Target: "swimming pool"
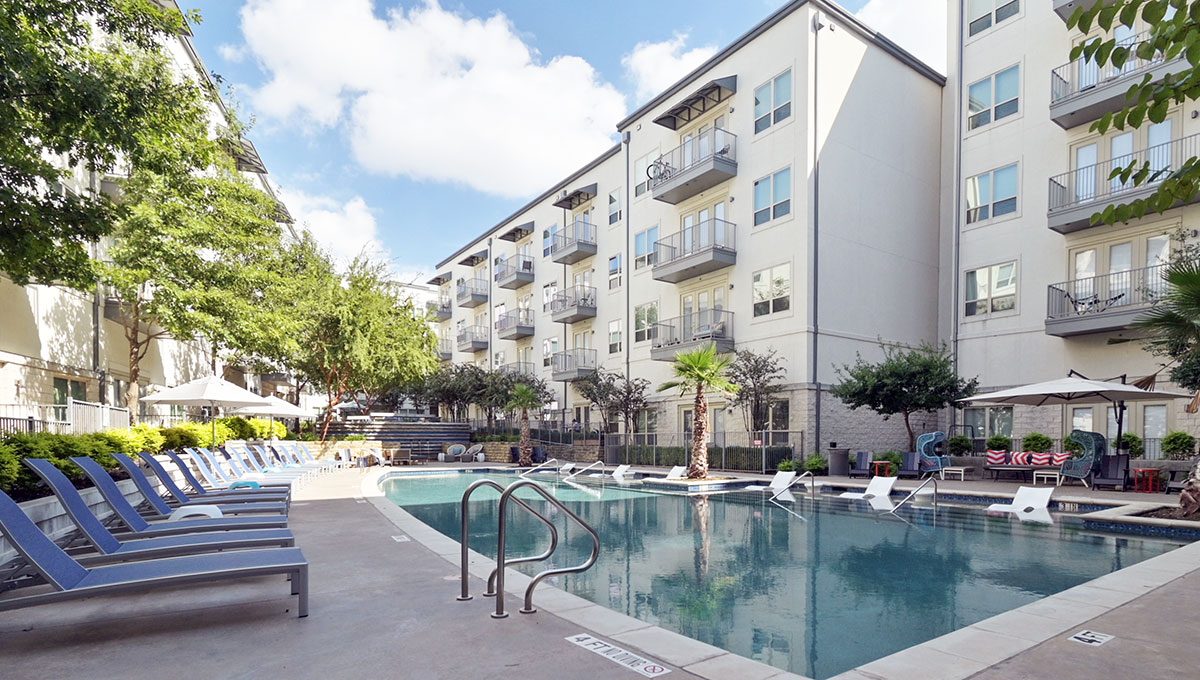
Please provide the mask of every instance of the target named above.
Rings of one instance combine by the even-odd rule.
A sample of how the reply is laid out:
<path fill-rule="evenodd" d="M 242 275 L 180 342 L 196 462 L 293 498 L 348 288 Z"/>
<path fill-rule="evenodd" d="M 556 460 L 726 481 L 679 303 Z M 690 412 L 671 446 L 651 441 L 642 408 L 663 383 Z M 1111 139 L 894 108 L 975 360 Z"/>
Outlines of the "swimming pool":
<path fill-rule="evenodd" d="M 781 509 L 754 492 L 682 497 L 590 482 L 585 489 L 564 486 L 549 475 L 538 479 L 599 532 L 603 548 L 598 562 L 588 571 L 550 581 L 565 590 L 609 608 L 749 658 L 820 680 L 1176 548 L 1181 542 L 1098 534 L 1061 521 L 1051 526 L 1032 524 L 966 507 L 902 508 L 900 518 L 881 515 L 864 503 L 827 497 L 801 498 Z M 386 497 L 447 537 L 459 540 L 459 502 L 464 488 L 484 475 L 506 485 L 517 477 L 505 473 L 396 476 L 381 484 Z M 591 551 L 590 537 L 528 490 L 517 494 L 557 521 L 560 545 L 551 561 L 515 567 L 526 573 L 581 563 Z M 495 556 L 496 491 L 481 489 L 473 496 L 471 549 Z M 547 529 L 518 507 L 511 514 L 507 552 L 512 557 L 534 554 L 548 547 Z"/>

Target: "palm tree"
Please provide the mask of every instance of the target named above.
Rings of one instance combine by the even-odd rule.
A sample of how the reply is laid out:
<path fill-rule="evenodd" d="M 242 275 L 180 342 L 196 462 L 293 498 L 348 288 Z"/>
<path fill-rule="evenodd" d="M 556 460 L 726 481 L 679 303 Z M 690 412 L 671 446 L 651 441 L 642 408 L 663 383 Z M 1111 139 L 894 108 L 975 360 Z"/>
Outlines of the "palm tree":
<path fill-rule="evenodd" d="M 1149 334 L 1148 344 L 1150 349 L 1160 351 L 1176 358 L 1192 352 L 1200 352 L 1200 261 L 1178 261 L 1168 266 L 1161 282 L 1147 282 L 1153 297 L 1157 298 L 1153 307 L 1146 311 L 1134 325 Z"/>
<path fill-rule="evenodd" d="M 715 344 L 691 351 L 677 353 L 673 367 L 675 379 L 664 383 L 657 388 L 661 392 L 679 388 L 681 397 L 694 392 L 693 432 L 691 456 L 687 476 L 691 479 L 704 479 L 707 475 L 708 467 L 707 444 L 707 414 L 708 408 L 706 392 L 710 390 L 725 394 L 734 394 L 738 389 L 726 376 L 732 360 L 729 356 L 719 356 Z"/>
<path fill-rule="evenodd" d="M 523 466 L 530 466 L 532 462 L 532 450 L 528 410 L 540 408 L 543 404 L 541 397 L 533 387 L 525 383 L 517 383 L 513 388 L 507 406 L 508 410 L 520 411 L 520 429 L 519 456 L 518 465 Z"/>

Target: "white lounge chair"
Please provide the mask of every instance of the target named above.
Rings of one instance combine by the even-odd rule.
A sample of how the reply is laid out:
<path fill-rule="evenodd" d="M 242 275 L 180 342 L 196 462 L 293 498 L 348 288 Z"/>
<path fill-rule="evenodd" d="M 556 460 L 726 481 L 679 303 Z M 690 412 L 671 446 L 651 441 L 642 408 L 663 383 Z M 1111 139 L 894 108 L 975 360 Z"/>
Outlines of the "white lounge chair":
<path fill-rule="evenodd" d="M 588 476 L 595 478 L 610 477 L 618 481 L 622 480 L 631 467 L 630 465 L 619 465 L 610 473 L 598 472 L 600 473 L 592 473 Z"/>
<path fill-rule="evenodd" d="M 991 505 L 986 509 L 990 512 L 1002 512 L 1014 514 L 1023 521 L 1031 521 L 1043 523 L 1052 523 L 1052 519 L 1049 513 L 1048 504 L 1056 487 L 1032 487 L 1020 486 L 1011 503 L 999 503 Z"/>
<path fill-rule="evenodd" d="M 843 498 L 862 500 L 870 500 L 876 498 L 887 498 L 890 494 L 893 486 L 898 478 L 896 477 L 887 477 L 878 476 L 871 478 L 865 492 L 845 492 L 839 495 Z"/>
<path fill-rule="evenodd" d="M 678 480 L 684 478 L 686 471 L 686 467 L 682 466 L 673 466 L 664 479 L 671 480 Z"/>
<path fill-rule="evenodd" d="M 547 468 L 535 471 L 538 473 L 561 474 L 569 474 L 574 469 L 575 465 L 573 462 L 566 462 L 558 469 Z"/>
<path fill-rule="evenodd" d="M 777 493 L 787 489 L 792 485 L 797 475 L 796 471 L 778 471 L 769 484 L 765 486 L 761 485 L 753 485 L 744 487 L 744 491 L 769 491 Z"/>

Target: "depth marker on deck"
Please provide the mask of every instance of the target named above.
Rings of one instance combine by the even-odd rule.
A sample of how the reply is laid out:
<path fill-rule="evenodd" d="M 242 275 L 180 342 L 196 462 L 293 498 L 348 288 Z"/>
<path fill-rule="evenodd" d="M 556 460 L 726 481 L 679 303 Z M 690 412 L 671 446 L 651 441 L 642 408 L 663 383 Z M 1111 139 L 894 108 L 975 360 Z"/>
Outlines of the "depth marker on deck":
<path fill-rule="evenodd" d="M 655 678 L 672 672 L 661 663 L 642 657 L 588 634 L 579 634 L 566 637 L 565 640 L 584 648 L 638 673 L 644 677 Z"/>
<path fill-rule="evenodd" d="M 1114 636 L 1089 630 L 1082 630 L 1068 638 L 1078 643 L 1090 646 L 1099 646 L 1113 639 Z"/>
<path fill-rule="evenodd" d="M 405 535 L 393 535 L 391 538 L 396 542 L 400 543 L 405 542 L 410 542 L 411 539 Z"/>

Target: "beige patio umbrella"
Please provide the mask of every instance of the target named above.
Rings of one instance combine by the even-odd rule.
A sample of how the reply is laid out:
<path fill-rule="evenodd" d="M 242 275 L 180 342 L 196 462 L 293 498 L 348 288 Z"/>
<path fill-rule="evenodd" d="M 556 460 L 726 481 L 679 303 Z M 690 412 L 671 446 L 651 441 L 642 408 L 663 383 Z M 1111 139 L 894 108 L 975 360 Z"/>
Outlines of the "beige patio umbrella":
<path fill-rule="evenodd" d="M 262 406 L 268 403 L 266 399 L 217 376 L 209 376 L 163 390 L 142 398 L 143 402 L 199 406 L 209 406 L 212 426 L 213 439 L 215 443 L 215 407 L 220 406 L 230 408 Z"/>
<path fill-rule="evenodd" d="M 293 404 L 277 397 L 270 395 L 265 398 L 266 404 L 255 406 L 241 407 L 230 412 L 234 415 L 264 417 L 268 417 L 273 425 L 274 417 L 285 418 L 311 419 L 316 417 L 315 413 L 308 412 Z"/>

